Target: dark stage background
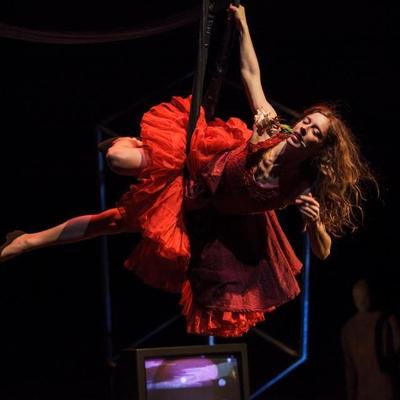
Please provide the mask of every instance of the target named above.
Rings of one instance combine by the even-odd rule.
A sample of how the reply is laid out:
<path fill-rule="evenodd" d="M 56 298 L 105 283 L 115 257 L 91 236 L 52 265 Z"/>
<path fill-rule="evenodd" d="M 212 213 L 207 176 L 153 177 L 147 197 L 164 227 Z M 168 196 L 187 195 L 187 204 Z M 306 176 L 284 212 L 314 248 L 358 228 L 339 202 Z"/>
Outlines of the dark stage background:
<path fill-rule="evenodd" d="M 357 5 L 349 2 L 321 3 L 302 3 L 246 1 L 245 6 L 263 74 L 263 82 L 269 98 L 297 110 L 321 100 L 337 101 L 358 138 L 365 155 L 379 178 L 382 199 L 376 201 L 371 191 L 364 224 L 356 234 L 334 242 L 332 254 L 324 263 L 312 258 L 311 293 L 310 355 L 308 362 L 259 398 L 264 399 L 342 399 L 344 395 L 343 365 L 340 350 L 340 328 L 354 312 L 351 300 L 351 287 L 357 278 L 366 277 L 372 282 L 382 306 L 399 315 L 398 228 L 397 185 L 398 153 L 394 138 L 398 133 L 398 64 L 395 60 L 399 38 L 394 6 L 385 1 Z M 171 95 L 190 93 L 192 82 L 189 78 L 168 89 L 169 84 L 195 70 L 197 49 L 197 24 L 191 24 L 176 30 L 152 37 L 113 43 L 78 45 L 39 44 L 9 39 L 1 39 L 1 187 L 1 236 L 14 229 L 36 231 L 56 224 L 76 215 L 94 213 L 100 210 L 95 125 L 116 113 L 126 110 L 109 125 L 123 135 L 136 134 L 141 111 L 153 102 L 169 99 Z M 3 370 L 0 376 L 2 399 L 107 399 L 103 294 L 100 261 L 101 239 L 87 242 L 37 251 L 20 257 L 0 266 L 0 351 Z M 0 5 L 0 22 L 29 28 L 61 31 L 127 28 L 149 25 L 157 19 L 191 8 L 199 1 L 144 2 L 137 3 L 118 0 L 104 5 L 90 0 L 80 4 L 62 0 L 57 2 L 13 1 Z M 114 354 L 180 311 L 177 297 L 146 287 L 121 266 L 137 239 L 133 234 L 109 238 L 113 327 L 112 342 Z M 291 360 L 250 333 L 243 338 L 249 348 L 252 390 Z M 295 300 L 271 315 L 261 328 L 294 346 L 298 344 L 299 301 Z M 242 92 L 226 85 L 222 88 L 219 116 L 238 115 L 250 122 L 251 115 Z M 145 345 L 162 346 L 206 343 L 207 339 L 187 336 L 181 319 Z M 111 207 L 128 186 L 131 179 L 106 172 L 107 206 Z M 301 255 L 301 235 L 296 212 L 290 210 L 281 217 Z M 236 48 L 232 54 L 228 78 L 240 84 Z M 146 101 L 137 107 L 128 108 L 145 97 Z"/>

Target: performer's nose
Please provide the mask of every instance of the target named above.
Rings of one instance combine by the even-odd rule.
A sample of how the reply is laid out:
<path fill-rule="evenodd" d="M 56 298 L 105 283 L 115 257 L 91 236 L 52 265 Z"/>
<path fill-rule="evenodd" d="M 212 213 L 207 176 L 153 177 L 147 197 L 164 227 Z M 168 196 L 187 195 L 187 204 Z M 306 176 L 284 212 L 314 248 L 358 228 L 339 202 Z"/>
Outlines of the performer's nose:
<path fill-rule="evenodd" d="M 302 136 L 305 136 L 306 134 L 306 129 L 304 128 L 300 128 L 300 132 Z"/>

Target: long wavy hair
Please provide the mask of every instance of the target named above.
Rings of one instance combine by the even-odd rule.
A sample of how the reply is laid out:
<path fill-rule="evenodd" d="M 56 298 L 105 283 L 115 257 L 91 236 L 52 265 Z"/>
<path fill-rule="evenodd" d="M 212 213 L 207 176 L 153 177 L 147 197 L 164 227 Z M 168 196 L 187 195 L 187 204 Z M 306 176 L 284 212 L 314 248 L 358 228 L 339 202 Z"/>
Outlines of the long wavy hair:
<path fill-rule="evenodd" d="M 329 119 L 330 123 L 328 131 L 321 148 L 320 152 L 309 161 L 315 180 L 313 186 L 313 193 L 320 204 L 320 217 L 326 228 L 333 236 L 340 236 L 349 231 L 353 232 L 362 222 L 364 214 L 363 207 L 364 194 L 367 182 L 372 183 L 379 196 L 379 190 L 377 182 L 368 164 L 362 157 L 358 143 L 354 135 L 338 113 L 334 105 L 325 103 L 312 106 L 303 112 L 302 117 L 317 112 L 322 114 Z"/>

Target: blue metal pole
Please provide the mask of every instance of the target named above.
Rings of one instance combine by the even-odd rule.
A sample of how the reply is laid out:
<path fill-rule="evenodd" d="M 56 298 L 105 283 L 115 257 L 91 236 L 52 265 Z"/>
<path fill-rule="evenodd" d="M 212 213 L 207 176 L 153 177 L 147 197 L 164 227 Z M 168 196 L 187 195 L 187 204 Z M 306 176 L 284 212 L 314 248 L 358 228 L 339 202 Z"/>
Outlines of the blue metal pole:
<path fill-rule="evenodd" d="M 309 324 L 309 302 L 310 280 L 310 265 L 311 251 L 310 240 L 308 234 L 305 234 L 303 243 L 304 253 L 303 283 L 302 298 L 302 315 L 301 338 L 301 354 L 299 359 L 284 370 L 275 376 L 251 394 L 250 399 L 251 400 L 256 398 L 269 388 L 284 378 L 295 369 L 307 361 L 308 355 L 308 346 Z"/>
<path fill-rule="evenodd" d="M 104 235 L 101 239 L 101 256 L 100 261 L 102 276 L 104 316 L 104 350 L 106 359 L 110 360 L 113 354 L 112 337 L 112 314 L 111 299 L 109 261 L 108 243 L 107 239 Z M 106 207 L 105 178 L 105 167 L 103 155 L 100 151 L 98 154 L 98 168 L 99 190 L 99 195 L 100 209 L 105 211 Z M 102 135 L 99 129 L 96 132 L 97 143 L 101 143 Z"/>

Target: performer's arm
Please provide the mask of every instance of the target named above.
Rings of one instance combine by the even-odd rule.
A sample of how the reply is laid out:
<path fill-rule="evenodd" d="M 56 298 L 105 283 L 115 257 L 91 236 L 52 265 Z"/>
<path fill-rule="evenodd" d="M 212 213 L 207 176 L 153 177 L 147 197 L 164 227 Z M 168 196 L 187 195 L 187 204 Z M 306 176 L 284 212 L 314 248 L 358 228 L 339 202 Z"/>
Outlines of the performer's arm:
<path fill-rule="evenodd" d="M 250 105 L 254 114 L 260 109 L 264 110 L 270 119 L 276 117 L 276 112 L 272 106 L 267 100 L 261 83 L 261 78 L 259 65 L 252 41 L 243 6 L 236 7 L 230 4 L 230 10 L 234 16 L 236 25 L 240 36 L 240 62 L 241 74 Z"/>
<path fill-rule="evenodd" d="M 306 229 L 309 234 L 311 243 L 311 248 L 314 254 L 320 259 L 325 259 L 329 256 L 332 242 L 330 236 L 326 230 L 325 227 L 320 218 L 319 208 L 320 208 L 318 201 L 310 193 L 308 194 L 300 195 L 295 201 L 305 221 Z"/>
<path fill-rule="evenodd" d="M 324 224 L 319 220 L 318 221 L 309 223 L 307 225 L 307 232 L 309 233 L 311 244 L 311 248 L 314 254 L 321 260 L 325 259 L 329 256 L 331 247 L 331 237 L 326 231 Z"/>

